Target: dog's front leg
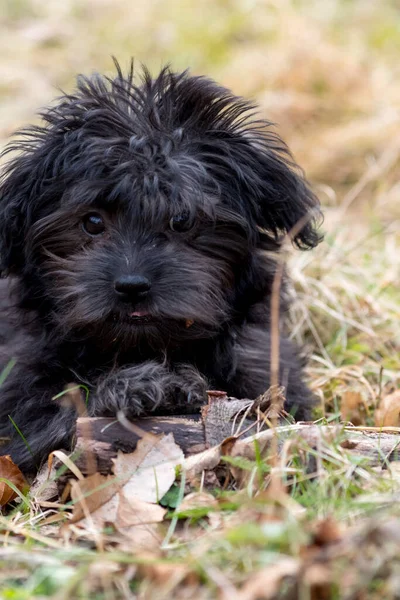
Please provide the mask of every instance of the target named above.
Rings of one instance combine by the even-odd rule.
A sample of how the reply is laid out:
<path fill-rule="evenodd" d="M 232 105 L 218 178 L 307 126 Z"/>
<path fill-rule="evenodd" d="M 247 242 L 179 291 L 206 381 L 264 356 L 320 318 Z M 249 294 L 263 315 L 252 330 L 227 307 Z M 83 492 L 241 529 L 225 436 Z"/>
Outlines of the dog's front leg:
<path fill-rule="evenodd" d="M 207 386 L 206 381 L 196 369 L 190 365 L 180 365 L 172 367 L 163 362 L 149 361 L 143 363 L 114 371 L 99 381 L 95 394 L 89 404 L 89 412 L 92 416 L 109 415 L 114 415 L 121 410 L 130 417 L 148 413 L 170 413 L 194 411 L 204 402 Z"/>
<path fill-rule="evenodd" d="M 62 448 L 69 450 L 74 431 L 77 414 L 73 407 L 65 407 L 53 398 L 60 390 L 60 382 L 54 383 L 39 378 L 29 371 L 19 370 L 9 376 L 1 388 L 0 417 L 0 454 L 9 454 L 15 463 L 26 473 L 32 473 L 36 471 L 47 457 L 53 450 Z"/>
<path fill-rule="evenodd" d="M 225 382 L 219 384 L 231 395 L 240 398 L 249 398 L 253 399 L 268 389 L 271 384 L 271 335 L 265 326 L 249 325 L 244 325 L 237 336 L 232 352 L 231 358 L 233 366 L 232 372 Z M 302 362 L 293 343 L 282 336 L 279 340 L 279 364 L 278 383 L 285 388 L 285 394 L 286 400 L 285 409 L 293 414 L 297 420 L 310 420 L 315 399 L 305 383 Z"/>

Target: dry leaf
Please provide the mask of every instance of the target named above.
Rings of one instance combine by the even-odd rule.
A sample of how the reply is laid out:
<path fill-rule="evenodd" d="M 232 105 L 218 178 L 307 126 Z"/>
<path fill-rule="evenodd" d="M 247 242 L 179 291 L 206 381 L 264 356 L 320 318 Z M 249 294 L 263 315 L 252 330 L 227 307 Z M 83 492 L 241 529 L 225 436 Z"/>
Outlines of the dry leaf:
<path fill-rule="evenodd" d="M 135 497 L 127 498 L 121 490 L 86 518 L 81 519 L 77 525 L 80 529 L 85 530 L 89 537 L 94 536 L 108 526 L 112 526 L 122 536 L 119 542 L 119 548 L 127 551 L 150 550 L 158 550 L 162 541 L 162 537 L 157 530 L 157 524 L 163 521 L 166 510 L 158 505 L 145 502 Z"/>
<path fill-rule="evenodd" d="M 128 527 L 161 522 L 167 510 L 158 505 L 145 502 L 136 498 L 127 498 L 121 490 L 115 494 L 105 503 L 90 514 L 90 518 L 81 519 L 80 524 L 84 526 L 88 526 L 95 525 L 98 529 L 102 529 L 106 524 L 110 524 L 114 525 L 116 529 L 121 530 Z"/>
<path fill-rule="evenodd" d="M 105 504 L 110 502 L 117 492 L 123 489 L 123 497 L 131 502 L 133 498 L 146 502 L 156 503 L 168 490 L 175 481 L 175 467 L 183 461 L 183 451 L 175 444 L 172 434 L 160 437 L 154 436 L 140 440 L 134 452 L 128 454 L 118 453 L 117 459 L 114 459 L 114 476 L 104 476 L 96 473 L 82 480 L 72 482 L 71 497 L 75 504 L 73 513 L 72 522 L 76 522 L 87 516 L 94 513 Z M 105 520 L 113 523 L 116 517 L 111 510 L 111 518 L 97 516 L 101 522 Z M 114 506 L 115 502 L 104 508 L 105 513 Z"/>
<path fill-rule="evenodd" d="M 303 581 L 310 592 L 310 596 L 311 600 L 331 600 L 332 596 L 332 583 L 333 575 L 332 570 L 326 565 L 315 563 L 306 568 L 303 577 Z"/>
<path fill-rule="evenodd" d="M 321 546 L 326 546 L 333 543 L 338 542 L 342 537 L 342 530 L 338 523 L 331 518 L 328 517 L 317 523 L 314 533 L 314 544 Z"/>
<path fill-rule="evenodd" d="M 114 524 L 116 519 L 119 505 L 119 496 L 117 492 L 104 503 L 91 512 L 87 512 L 86 516 L 84 516 L 77 522 L 77 526 L 90 530 L 93 529 L 100 531 L 108 524 Z M 71 522 L 75 522 L 74 518 Z"/>
<path fill-rule="evenodd" d="M 120 452 L 114 462 L 114 475 L 105 477 L 97 473 L 80 481 L 73 481 L 71 495 L 76 502 L 72 522 L 78 524 L 74 527 L 88 537 L 93 539 L 106 527 L 112 526 L 118 536 L 118 548 L 130 551 L 159 549 L 164 533 L 157 530 L 167 511 L 156 503 L 164 495 L 175 481 L 175 467 L 183 462 L 183 451 L 175 444 L 173 434 L 165 436 L 149 436 L 139 441 L 134 453 L 124 454 Z"/>
<path fill-rule="evenodd" d="M 162 437 L 155 436 L 143 438 L 138 442 L 136 450 L 132 453 L 126 454 L 119 452 L 117 458 L 113 460 L 114 464 L 114 473 L 118 480 L 122 481 L 125 496 L 130 498 L 134 496 L 146 502 L 158 502 L 170 488 L 175 480 L 175 468 L 183 462 L 184 458 L 183 452 L 175 442 L 172 433 Z"/>
<path fill-rule="evenodd" d="M 0 477 L 10 481 L 18 490 L 22 491 L 27 487 L 27 483 L 20 469 L 14 463 L 9 455 L 0 456 Z M 4 481 L 0 481 L 0 506 L 4 506 L 16 498 L 18 494 Z"/>
<path fill-rule="evenodd" d="M 152 523 L 157 523 L 162 521 L 167 511 L 164 508 L 157 504 L 152 504 L 135 497 L 126 497 L 125 491 L 118 494 L 119 502 L 115 523 L 116 527 L 119 529 L 130 526 L 140 525 L 144 525 Z"/>
<path fill-rule="evenodd" d="M 189 566 L 175 562 L 156 562 L 154 556 L 149 558 L 148 562 L 142 561 L 144 562 L 138 564 L 138 574 L 150 580 L 156 585 L 165 585 L 169 589 L 173 589 L 175 586 L 184 581 L 186 585 L 192 585 L 198 581 L 198 577 L 197 574 L 190 570 Z"/>
<path fill-rule="evenodd" d="M 219 504 L 216 498 L 210 494 L 205 492 L 192 492 L 187 495 L 182 501 L 178 508 L 179 513 L 195 510 L 203 508 L 217 509 L 219 508 Z"/>
<path fill-rule="evenodd" d="M 188 456 L 184 461 L 182 465 L 186 473 L 186 475 L 189 480 L 194 478 L 206 470 L 212 470 L 219 464 L 221 456 L 221 446 L 215 446 L 197 454 Z"/>
<path fill-rule="evenodd" d="M 161 524 L 150 523 L 150 524 L 131 526 L 124 529 L 118 541 L 118 547 L 121 551 L 131 553 L 129 554 L 145 551 L 151 551 L 155 553 L 160 553 L 160 548 L 166 533 Z"/>
<path fill-rule="evenodd" d="M 365 424 L 368 411 L 368 407 L 364 398 L 360 391 L 352 390 L 346 390 L 343 394 L 341 400 L 341 417 L 343 421 L 350 422 L 356 426 Z"/>
<path fill-rule="evenodd" d="M 283 580 L 287 578 L 293 578 L 297 576 L 300 570 L 299 561 L 292 558 L 287 557 L 272 565 L 252 574 L 237 596 L 237 600 L 255 600 L 259 599 L 268 600 L 275 598 L 281 588 Z"/>
<path fill-rule="evenodd" d="M 390 426 L 400 427 L 400 390 L 396 390 L 396 391 L 384 397 L 380 403 L 379 406 L 375 412 L 375 424 L 377 427 Z"/>
<path fill-rule="evenodd" d="M 88 476 L 83 480 L 75 480 L 71 481 L 71 498 L 74 503 L 73 509 L 73 513 L 71 521 L 73 523 L 79 521 L 86 515 L 94 513 L 100 507 L 109 501 L 116 493 L 121 486 L 113 476 L 103 476 L 98 473 Z"/>

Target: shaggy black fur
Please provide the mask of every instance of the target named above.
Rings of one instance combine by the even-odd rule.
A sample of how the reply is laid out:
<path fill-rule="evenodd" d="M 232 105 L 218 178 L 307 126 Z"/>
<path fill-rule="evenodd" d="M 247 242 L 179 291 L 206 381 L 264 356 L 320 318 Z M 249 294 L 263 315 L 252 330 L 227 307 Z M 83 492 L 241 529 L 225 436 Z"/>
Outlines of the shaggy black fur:
<path fill-rule="evenodd" d="M 254 398 L 270 385 L 270 296 L 281 240 L 301 219 L 304 225 L 293 241 L 300 248 L 312 248 L 320 240 L 314 224 L 319 205 L 283 142 L 270 129 L 270 123 L 254 120 L 252 105 L 206 78 L 163 71 L 153 80 L 146 70 L 137 86 L 131 71 L 125 78 L 118 67 L 116 79 L 101 76 L 79 77 L 76 92 L 61 97 L 56 105 L 43 113 L 44 125 L 27 128 L 5 152 L 18 151 L 4 170 L 0 184 L 0 232 L 2 271 L 8 275 L 7 284 L 17 302 L 18 327 L 13 334 L 0 329 L 8 355 L 16 355 L 16 364 L 0 391 L 0 436 L 12 438 L 4 449 L 26 472 L 34 469 L 52 449 L 69 446 L 74 431 L 75 411 L 52 398 L 73 381 L 89 387 L 88 414 L 109 415 L 122 408 L 129 414 L 191 410 L 203 402 L 206 388 L 224 389 L 233 396 Z M 301 368 L 293 346 L 287 339 L 280 339 L 280 378 L 287 390 L 287 409 L 307 419 L 312 396 L 303 382 Z M 30 444 L 28 451 L 9 415 Z"/>

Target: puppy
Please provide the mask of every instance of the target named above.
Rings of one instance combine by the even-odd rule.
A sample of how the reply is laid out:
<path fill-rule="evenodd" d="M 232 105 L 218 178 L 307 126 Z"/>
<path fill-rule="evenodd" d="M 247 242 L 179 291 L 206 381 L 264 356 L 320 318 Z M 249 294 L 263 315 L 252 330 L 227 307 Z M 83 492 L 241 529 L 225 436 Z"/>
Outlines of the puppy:
<path fill-rule="evenodd" d="M 70 445 L 74 430 L 76 411 L 53 398 L 73 381 L 88 390 L 87 409 L 89 416 L 114 415 L 121 409 L 130 417 L 150 413 L 192 412 L 204 402 L 206 388 L 223 389 L 231 396 L 254 398 L 270 385 L 270 308 L 272 288 L 282 237 L 294 228 L 293 243 L 303 249 L 317 245 L 318 203 L 285 145 L 265 121 L 255 120 L 253 105 L 206 78 L 173 73 L 166 67 L 154 80 L 145 69 L 136 84 L 132 69 L 125 77 L 117 64 L 115 79 L 97 75 L 78 78 L 76 90 L 59 98 L 56 104 L 42 113 L 43 125 L 26 128 L 4 154 L 17 152 L 4 167 L 0 185 L 0 233 L 4 304 L 15 306 L 17 318 L 13 327 L 4 315 L 2 358 L 14 357 L 16 362 L 0 390 L 0 436 L 9 440 L 2 448 L 26 472 L 34 471 L 53 449 Z M 280 383 L 286 387 L 286 409 L 300 419 L 309 419 L 312 395 L 303 381 L 302 368 L 291 341 L 282 337 L 280 344 Z M 287 307 L 283 285 L 280 309 Z"/>

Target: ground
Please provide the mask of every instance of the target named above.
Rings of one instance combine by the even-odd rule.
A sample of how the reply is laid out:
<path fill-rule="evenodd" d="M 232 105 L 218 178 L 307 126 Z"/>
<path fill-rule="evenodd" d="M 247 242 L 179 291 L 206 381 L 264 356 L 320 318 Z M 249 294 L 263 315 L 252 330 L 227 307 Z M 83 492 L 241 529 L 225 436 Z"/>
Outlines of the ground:
<path fill-rule="evenodd" d="M 390 394 L 399 389 L 400 343 L 400 209 L 399 196 L 400 150 L 400 7 L 396 0 L 201 0 L 183 3 L 178 0 L 0 0 L 0 144 L 4 145 L 14 129 L 33 120 L 35 112 L 57 94 L 54 88 L 71 89 L 76 72 L 112 71 L 111 54 L 126 66 L 131 56 L 155 70 L 168 61 L 178 70 L 189 66 L 193 72 L 209 74 L 238 93 L 257 100 L 265 117 L 275 122 L 320 198 L 325 212 L 325 241 L 313 252 L 289 254 L 289 267 L 293 278 L 291 322 L 292 336 L 307 350 L 309 383 L 321 400 L 316 415 L 320 424 L 350 421 L 362 427 L 388 425 L 397 433 L 399 397 Z M 315 449 L 297 446 L 278 462 L 264 458 L 225 460 L 225 487 L 203 480 L 197 483 L 205 497 L 196 496 L 185 512 L 178 502 L 190 491 L 180 472 L 165 504 L 168 510 L 162 548 L 145 551 L 115 541 L 113 528 L 100 530 L 92 540 L 58 524 L 69 510 L 62 502 L 38 504 L 33 493 L 20 493 L 20 502 L 6 508 L 0 518 L 0 597 L 16 600 L 32 598 L 214 598 L 250 600 L 257 598 L 388 598 L 400 598 L 399 562 L 400 532 L 400 472 L 396 462 L 377 466 L 353 456 L 337 439 L 323 442 Z M 236 477 L 239 469 L 249 477 Z"/>

